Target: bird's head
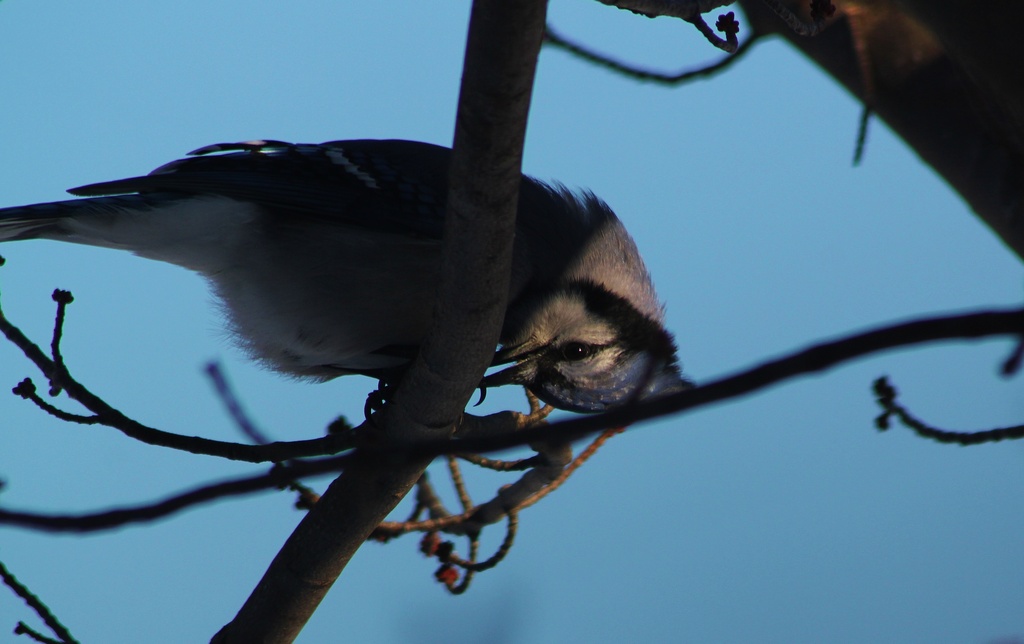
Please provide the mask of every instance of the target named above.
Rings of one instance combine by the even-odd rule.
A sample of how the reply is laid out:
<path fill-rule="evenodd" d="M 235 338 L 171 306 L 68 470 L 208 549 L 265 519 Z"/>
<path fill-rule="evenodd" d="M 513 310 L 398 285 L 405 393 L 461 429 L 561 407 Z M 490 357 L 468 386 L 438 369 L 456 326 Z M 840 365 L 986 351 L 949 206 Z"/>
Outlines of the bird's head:
<path fill-rule="evenodd" d="M 484 378 L 483 385 L 523 384 L 541 400 L 557 408 L 578 412 L 599 412 L 628 403 L 658 397 L 694 386 L 681 375 L 677 362 L 674 341 L 661 323 L 642 313 L 626 299 L 596 284 L 580 282 L 562 287 L 533 305 L 518 335 L 505 342 L 494 364 L 514 364 Z"/>

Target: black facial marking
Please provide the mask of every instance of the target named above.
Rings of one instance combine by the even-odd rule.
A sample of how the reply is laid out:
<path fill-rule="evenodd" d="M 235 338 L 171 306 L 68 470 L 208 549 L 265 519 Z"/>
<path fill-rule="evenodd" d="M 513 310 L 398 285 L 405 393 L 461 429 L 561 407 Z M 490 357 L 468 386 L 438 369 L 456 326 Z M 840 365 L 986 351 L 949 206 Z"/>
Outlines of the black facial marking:
<path fill-rule="evenodd" d="M 581 281 L 571 284 L 566 290 L 581 296 L 588 311 L 594 315 L 607 321 L 617 329 L 621 346 L 628 351 L 648 351 L 655 355 L 674 363 L 676 348 L 672 336 L 657 322 L 642 314 L 627 300 L 592 282 Z"/>

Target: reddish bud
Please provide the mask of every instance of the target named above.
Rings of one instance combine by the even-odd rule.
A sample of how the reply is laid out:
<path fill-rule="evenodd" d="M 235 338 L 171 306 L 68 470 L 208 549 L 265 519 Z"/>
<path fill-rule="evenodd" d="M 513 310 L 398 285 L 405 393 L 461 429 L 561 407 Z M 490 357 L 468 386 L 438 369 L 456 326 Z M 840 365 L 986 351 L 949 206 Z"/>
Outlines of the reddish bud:
<path fill-rule="evenodd" d="M 436 579 L 450 588 L 455 586 L 459 580 L 459 574 L 455 567 L 454 567 L 449 564 L 443 564 L 434 574 Z"/>

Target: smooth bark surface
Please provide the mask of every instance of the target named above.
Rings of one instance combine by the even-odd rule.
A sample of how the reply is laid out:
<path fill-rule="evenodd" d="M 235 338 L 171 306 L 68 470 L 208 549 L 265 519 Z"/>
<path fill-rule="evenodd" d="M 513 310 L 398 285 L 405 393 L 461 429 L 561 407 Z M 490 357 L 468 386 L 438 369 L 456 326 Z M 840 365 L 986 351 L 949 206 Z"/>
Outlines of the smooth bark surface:
<path fill-rule="evenodd" d="M 432 328 L 418 356 L 382 415 L 381 425 L 389 440 L 401 442 L 449 436 L 493 355 L 505 310 L 522 153 L 530 95 L 546 17 L 546 0 L 477 0 L 473 5 L 457 119 L 446 222 L 442 275 Z M 416 482 L 431 459 L 405 460 L 365 460 L 343 472 L 295 530 L 237 616 L 213 638 L 218 642 L 292 642 L 361 544 Z"/>

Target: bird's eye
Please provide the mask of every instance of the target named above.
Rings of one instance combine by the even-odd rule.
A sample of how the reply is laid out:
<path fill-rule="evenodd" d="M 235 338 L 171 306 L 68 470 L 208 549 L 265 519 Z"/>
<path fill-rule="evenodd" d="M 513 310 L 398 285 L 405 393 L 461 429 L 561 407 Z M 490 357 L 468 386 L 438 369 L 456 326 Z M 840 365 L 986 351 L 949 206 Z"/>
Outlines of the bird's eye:
<path fill-rule="evenodd" d="M 591 356 L 594 351 L 594 346 L 579 342 L 569 342 L 562 346 L 560 350 L 562 358 L 568 361 L 578 361 L 583 360 Z"/>

